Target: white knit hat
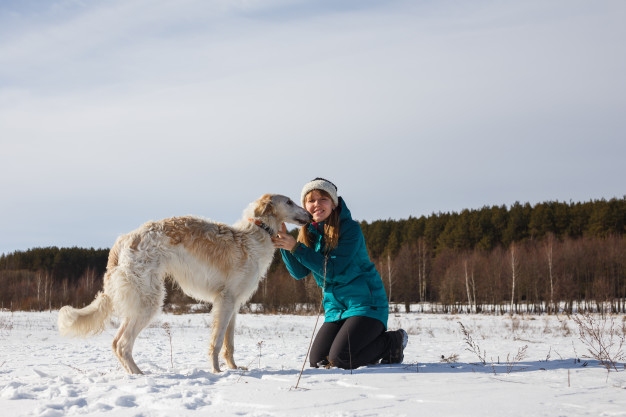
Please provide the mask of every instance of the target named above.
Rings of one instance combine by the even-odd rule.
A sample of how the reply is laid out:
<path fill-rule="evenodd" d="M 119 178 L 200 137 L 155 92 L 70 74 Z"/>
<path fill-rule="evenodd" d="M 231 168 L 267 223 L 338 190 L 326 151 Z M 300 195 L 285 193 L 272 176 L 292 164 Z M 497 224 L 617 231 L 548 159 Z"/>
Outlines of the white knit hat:
<path fill-rule="evenodd" d="M 333 202 L 337 207 L 338 205 L 337 188 L 335 184 L 323 178 L 318 177 L 306 184 L 303 188 L 301 194 L 301 198 L 302 206 L 305 206 L 305 201 L 306 195 L 310 192 L 314 190 L 322 190 L 326 192 L 330 195 Z"/>

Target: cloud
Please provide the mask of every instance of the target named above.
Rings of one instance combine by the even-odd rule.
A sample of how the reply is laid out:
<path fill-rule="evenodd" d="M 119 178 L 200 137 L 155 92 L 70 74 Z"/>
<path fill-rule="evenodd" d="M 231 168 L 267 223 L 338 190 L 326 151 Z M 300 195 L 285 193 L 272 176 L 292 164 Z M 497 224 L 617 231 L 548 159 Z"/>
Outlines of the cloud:
<path fill-rule="evenodd" d="M 99 3 L 68 1 L 43 4 L 30 10 L 23 2 L 5 3 L 0 24 L 0 190 L 12 199 L 5 215 L 24 225 L 19 237 L 25 245 L 54 244 L 75 221 L 79 231 L 67 241 L 110 242 L 121 231 L 160 216 L 195 213 L 232 223 L 250 200 L 267 191 L 298 195 L 302 184 L 315 176 L 329 176 L 356 207 L 355 216 L 366 219 L 395 218 L 522 200 L 609 198 L 621 190 L 623 143 L 626 58 L 621 50 L 626 30 L 622 23 L 626 8 L 621 2 L 493 2 L 335 1 L 153 1 L 135 0 Z M 0 251 L 12 249 L 15 239 L 2 237 Z M 80 233 L 93 228 L 94 218 L 102 225 L 96 236 Z M 8 220 L 0 220 L 0 235 L 11 226 Z"/>

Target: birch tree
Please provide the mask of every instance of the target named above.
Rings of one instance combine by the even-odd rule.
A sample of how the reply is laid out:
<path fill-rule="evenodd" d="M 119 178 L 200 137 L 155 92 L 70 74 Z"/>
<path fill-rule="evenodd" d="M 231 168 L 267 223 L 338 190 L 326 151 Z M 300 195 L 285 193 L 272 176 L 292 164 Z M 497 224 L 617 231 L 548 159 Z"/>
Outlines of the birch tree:
<path fill-rule="evenodd" d="M 467 257 L 464 261 L 465 282 L 468 302 L 471 311 L 476 313 L 476 298 L 475 294 L 474 269 L 472 264 L 471 279 L 470 274 L 468 270 L 468 262 Z M 471 291 L 469 290 L 471 285 Z"/>
<path fill-rule="evenodd" d="M 517 265 L 518 261 L 517 259 L 515 243 L 512 243 L 510 251 L 511 257 L 511 266 L 512 276 L 511 274 L 512 280 L 511 295 L 510 314 L 513 315 L 514 311 L 515 303 L 514 305 L 515 289 L 516 281 Z"/>
<path fill-rule="evenodd" d="M 426 261 L 427 257 L 426 252 L 426 240 L 422 237 L 419 238 L 417 243 L 418 255 L 418 292 L 419 302 L 425 302 L 426 278 Z"/>

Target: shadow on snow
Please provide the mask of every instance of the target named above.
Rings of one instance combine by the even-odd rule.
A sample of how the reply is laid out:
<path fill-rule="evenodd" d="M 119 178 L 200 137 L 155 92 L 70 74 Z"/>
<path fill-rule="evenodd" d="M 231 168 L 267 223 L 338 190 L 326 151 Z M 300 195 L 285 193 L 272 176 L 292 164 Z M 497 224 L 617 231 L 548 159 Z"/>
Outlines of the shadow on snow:
<path fill-rule="evenodd" d="M 484 365 L 480 363 L 408 363 L 389 365 L 373 365 L 350 370 L 335 368 L 326 369 L 322 368 L 305 368 L 303 376 L 322 375 L 378 374 L 421 373 L 463 373 L 502 374 L 526 372 L 537 372 L 559 370 L 571 370 L 589 368 L 605 368 L 602 363 L 595 360 L 561 359 L 562 360 L 534 361 L 524 361 L 516 363 L 488 363 Z M 291 377 L 299 374 L 299 370 L 291 369 L 274 370 L 270 369 L 253 369 L 246 371 L 241 371 L 245 377 L 254 378 L 262 378 L 266 376 L 278 376 Z M 616 364 L 618 370 L 624 369 L 625 364 Z"/>

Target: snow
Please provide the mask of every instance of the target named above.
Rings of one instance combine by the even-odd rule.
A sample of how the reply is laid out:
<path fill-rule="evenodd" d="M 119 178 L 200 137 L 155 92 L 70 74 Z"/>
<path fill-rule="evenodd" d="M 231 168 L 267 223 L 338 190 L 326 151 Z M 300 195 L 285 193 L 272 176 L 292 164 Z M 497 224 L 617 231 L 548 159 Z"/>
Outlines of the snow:
<path fill-rule="evenodd" d="M 315 324 L 315 316 L 241 314 L 238 318 L 235 359 L 249 370 L 227 370 L 218 375 L 211 374 L 207 355 L 210 314 L 162 315 L 140 335 L 135 346 L 135 360 L 146 375 L 127 375 L 119 365 L 110 348 L 115 329 L 111 326 L 101 335 L 85 339 L 69 339 L 58 336 L 56 325 L 57 313 L 0 312 L 0 413 L 4 416 L 37 416 L 52 417 L 70 415 L 110 416 L 177 416 L 200 415 L 241 416 L 398 416 L 431 415 L 454 416 L 626 416 L 626 371 L 623 362 L 618 365 L 619 372 L 609 372 L 596 361 L 583 358 L 587 348 L 579 339 L 576 324 L 566 316 L 491 316 L 485 315 L 391 314 L 389 328 L 403 327 L 410 334 L 404 364 L 371 366 L 353 370 L 305 368 L 296 390 L 296 384 Z M 466 339 L 458 322 L 462 322 L 476 344 L 485 353 L 486 365 L 481 364 L 476 354 L 467 350 Z M 526 357 L 518 363 L 512 359 L 527 344 Z M 455 363 L 442 362 L 442 354 L 446 359 L 458 355 Z M 618 316 L 615 321 L 622 328 L 624 317 Z"/>

